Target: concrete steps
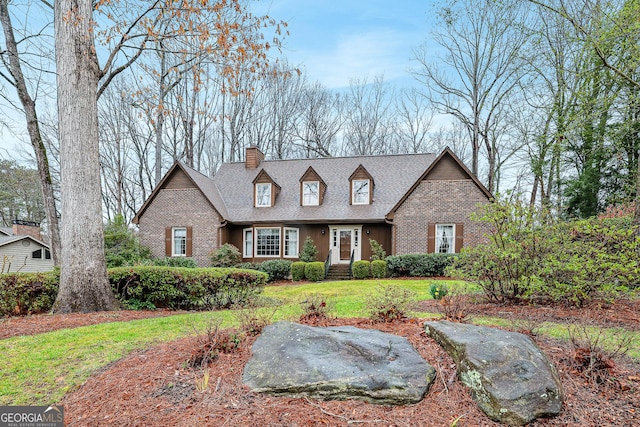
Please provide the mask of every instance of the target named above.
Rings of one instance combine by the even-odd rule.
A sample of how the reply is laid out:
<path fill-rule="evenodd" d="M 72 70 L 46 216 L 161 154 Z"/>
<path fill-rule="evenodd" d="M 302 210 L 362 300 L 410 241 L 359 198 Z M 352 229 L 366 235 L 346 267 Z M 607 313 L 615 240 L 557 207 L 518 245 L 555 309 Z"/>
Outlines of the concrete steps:
<path fill-rule="evenodd" d="M 330 266 L 326 279 L 332 281 L 347 280 L 351 279 L 349 272 L 349 264 L 335 264 Z"/>

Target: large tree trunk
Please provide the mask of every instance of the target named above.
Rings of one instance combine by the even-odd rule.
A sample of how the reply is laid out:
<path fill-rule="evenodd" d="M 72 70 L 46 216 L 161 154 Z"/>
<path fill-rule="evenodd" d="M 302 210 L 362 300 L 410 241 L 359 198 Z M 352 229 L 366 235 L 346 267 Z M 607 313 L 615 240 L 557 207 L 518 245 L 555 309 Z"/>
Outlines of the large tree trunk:
<path fill-rule="evenodd" d="M 86 312 L 118 309 L 119 305 L 111 289 L 107 277 L 103 233 L 99 156 L 97 109 L 97 87 L 99 79 L 99 71 L 93 37 L 92 0 L 55 0 L 55 38 L 57 73 L 57 86 L 61 179 L 62 247 L 60 289 L 53 308 L 55 312 Z"/>
<path fill-rule="evenodd" d="M 52 180 L 49 167 L 47 155 L 40 131 L 35 102 L 29 94 L 18 55 L 17 45 L 9 13 L 7 0 L 0 0 L 0 19 L 4 31 L 6 46 L 9 58 L 9 68 L 14 81 L 18 96 L 23 107 L 27 123 L 27 128 L 36 159 L 39 178 L 47 218 L 50 249 L 55 266 L 60 266 L 60 234 Z"/>

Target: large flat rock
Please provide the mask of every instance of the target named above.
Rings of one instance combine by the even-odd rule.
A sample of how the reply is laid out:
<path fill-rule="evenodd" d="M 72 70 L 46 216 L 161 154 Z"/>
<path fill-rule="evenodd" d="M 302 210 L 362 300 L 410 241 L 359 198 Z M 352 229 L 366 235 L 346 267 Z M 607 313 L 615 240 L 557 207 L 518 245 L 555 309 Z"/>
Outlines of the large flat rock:
<path fill-rule="evenodd" d="M 554 367 L 545 355 L 527 335 L 497 329 L 445 321 L 425 322 L 426 333 L 437 341 L 454 360 L 457 365 L 459 379 L 470 388 L 473 398 L 484 412 L 493 420 L 511 425 L 525 425 L 536 418 L 553 416 L 560 413 L 562 407 L 563 395 L 560 382 Z"/>
<path fill-rule="evenodd" d="M 266 327 L 252 347 L 253 356 L 245 366 L 243 374 L 243 382 L 256 392 L 297 397 L 305 396 L 328 400 L 358 399 L 381 404 L 402 404 L 417 403 L 423 398 L 435 376 L 435 369 L 427 364 L 408 341 L 404 338 L 374 330 L 361 329 L 349 326 L 322 328 L 287 322 L 278 322 Z"/>

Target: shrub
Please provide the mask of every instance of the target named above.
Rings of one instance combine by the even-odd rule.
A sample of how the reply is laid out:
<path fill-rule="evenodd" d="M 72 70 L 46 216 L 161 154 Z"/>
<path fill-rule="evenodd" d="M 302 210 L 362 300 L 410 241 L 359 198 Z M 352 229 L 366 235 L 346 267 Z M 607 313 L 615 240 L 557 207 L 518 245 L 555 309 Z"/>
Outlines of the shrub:
<path fill-rule="evenodd" d="M 163 258 L 157 258 L 150 261 L 150 265 L 154 266 L 165 267 L 190 268 L 197 268 L 198 266 L 196 262 L 193 258 L 187 257 L 167 257 Z"/>
<path fill-rule="evenodd" d="M 307 236 L 304 243 L 303 248 L 299 255 L 299 260 L 305 262 L 312 262 L 316 261 L 316 257 L 318 253 L 318 250 L 310 236 Z"/>
<path fill-rule="evenodd" d="M 277 308 L 277 306 L 271 310 L 260 310 L 260 308 L 256 301 L 252 301 L 247 307 L 234 311 L 234 316 L 240 326 L 240 328 L 245 335 L 250 336 L 258 336 L 266 326 L 270 324 Z"/>
<path fill-rule="evenodd" d="M 251 262 L 240 262 L 242 263 L 235 264 L 232 268 L 245 269 L 258 270 L 259 272 L 259 263 L 257 264 L 255 264 Z"/>
<path fill-rule="evenodd" d="M 301 322 L 318 323 L 329 319 L 329 313 L 333 310 L 334 306 L 331 301 L 328 300 L 327 297 L 321 294 L 309 294 L 301 302 L 303 312 L 299 319 Z"/>
<path fill-rule="evenodd" d="M 230 331 L 221 330 L 221 319 L 213 319 L 208 326 L 204 334 L 196 334 L 196 346 L 186 364 L 191 368 L 207 367 L 213 361 L 218 358 L 220 353 L 233 353 L 237 348 L 242 340 L 239 334 L 232 330 Z"/>
<path fill-rule="evenodd" d="M 232 267 L 241 262 L 242 261 L 242 257 L 239 250 L 233 244 L 226 243 L 214 250 L 209 253 L 208 256 L 210 260 L 210 265 L 213 267 Z"/>
<path fill-rule="evenodd" d="M 246 305 L 257 295 L 262 291 L 262 287 L 266 283 L 267 275 L 261 272 L 250 270 L 211 268 L 203 269 L 156 267 L 129 267 L 127 268 L 115 268 L 108 271 L 112 288 L 120 300 L 126 305 L 128 301 L 135 300 L 137 304 L 150 304 L 156 307 L 166 307 L 176 309 L 203 309 L 226 308 L 236 305 Z"/>
<path fill-rule="evenodd" d="M 268 260 L 261 263 L 258 267 L 259 270 L 268 274 L 268 282 L 288 279 L 290 274 L 292 262 L 290 260 L 276 259 L 274 260 Z"/>
<path fill-rule="evenodd" d="M 291 276 L 293 281 L 300 281 L 304 279 L 305 277 L 305 268 L 307 263 L 302 261 L 297 261 L 299 262 L 293 262 L 291 265 Z"/>
<path fill-rule="evenodd" d="M 371 273 L 373 278 L 377 278 L 377 279 L 386 277 L 387 271 L 387 266 L 386 262 L 382 259 L 380 260 L 375 260 L 371 262 Z"/>
<path fill-rule="evenodd" d="M 453 290 L 445 295 L 440 299 L 439 310 L 447 320 L 457 322 L 465 322 L 472 312 L 472 306 L 471 295 L 459 290 Z"/>
<path fill-rule="evenodd" d="M 0 316 L 23 315 L 46 312 L 50 310 L 58 292 L 59 278 L 59 270 L 54 270 L 53 272 L 39 273 L 12 273 L 0 274 Z"/>
<path fill-rule="evenodd" d="M 325 277 L 325 262 L 316 261 L 314 262 L 310 262 L 306 264 L 305 269 L 305 276 L 308 280 L 313 281 L 322 281 Z"/>
<path fill-rule="evenodd" d="M 538 302 L 553 301 L 567 301 L 579 307 L 594 298 L 613 299 L 630 289 L 638 286 L 640 262 L 636 253 L 640 247 L 640 241 L 630 217 L 596 218 L 567 221 L 556 219 L 544 210 L 532 209 L 522 201 L 510 202 L 496 202 L 485 207 L 478 219 L 490 226 L 489 243 L 470 248 L 464 248 L 449 274 L 478 283 L 489 300 L 500 302 L 531 300 Z"/>
<path fill-rule="evenodd" d="M 117 214 L 112 221 L 107 222 L 104 228 L 104 244 L 107 267 L 132 266 L 151 259 L 151 251 L 148 247 L 141 245 L 135 233 L 127 225 L 123 215 Z"/>
<path fill-rule="evenodd" d="M 359 260 L 353 262 L 352 269 L 352 278 L 361 280 L 363 279 L 367 279 L 371 277 L 371 263 L 366 260 Z"/>
<path fill-rule="evenodd" d="M 446 268 L 451 264 L 457 255 L 451 254 L 432 253 L 434 254 L 416 254 L 394 255 L 386 258 L 389 274 L 394 277 L 402 277 L 406 276 L 419 277 L 431 277 L 444 276 Z"/>
<path fill-rule="evenodd" d="M 391 322 L 405 318 L 406 313 L 416 297 L 416 293 L 411 290 L 397 286 L 391 285 L 379 287 L 377 292 L 369 296 L 366 300 L 366 310 L 369 314 L 369 318 L 374 322 Z"/>
<path fill-rule="evenodd" d="M 371 259 L 373 261 L 380 260 L 384 260 L 386 256 L 386 253 L 384 249 L 380 243 L 373 239 L 369 239 L 372 254 Z"/>
<path fill-rule="evenodd" d="M 445 284 L 437 283 L 433 283 L 432 285 L 431 283 L 429 290 L 431 295 L 434 300 L 440 300 L 445 296 L 446 296 L 448 292 L 448 288 Z"/>

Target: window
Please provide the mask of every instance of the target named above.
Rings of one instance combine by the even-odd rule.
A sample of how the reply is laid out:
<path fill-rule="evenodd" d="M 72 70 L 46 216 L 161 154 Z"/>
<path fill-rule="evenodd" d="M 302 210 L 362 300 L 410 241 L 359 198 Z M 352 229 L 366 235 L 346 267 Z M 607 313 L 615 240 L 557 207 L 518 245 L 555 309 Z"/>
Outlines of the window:
<path fill-rule="evenodd" d="M 284 228 L 284 237 L 285 241 L 284 248 L 284 257 L 291 257 L 293 258 L 298 257 L 299 252 L 298 241 L 298 229 L 294 228 Z"/>
<path fill-rule="evenodd" d="M 352 204 L 356 205 L 359 204 L 369 204 L 370 197 L 369 196 L 370 187 L 369 186 L 369 180 L 352 180 Z"/>
<path fill-rule="evenodd" d="M 436 231 L 435 240 L 435 252 L 440 253 L 455 253 L 455 241 L 454 224 L 436 224 L 435 231 Z"/>
<path fill-rule="evenodd" d="M 32 252 L 32 258 L 35 259 L 42 259 L 42 249 L 38 249 L 38 250 Z M 49 250 L 47 249 L 44 250 L 45 255 L 45 259 L 51 259 L 51 255 Z"/>
<path fill-rule="evenodd" d="M 249 258 L 253 257 L 253 230 L 249 228 L 250 229 L 244 229 L 243 232 L 244 236 L 243 238 L 244 244 L 243 257 L 245 258 Z"/>
<path fill-rule="evenodd" d="M 186 256 L 186 252 L 187 230 L 183 226 L 179 228 L 173 228 L 172 231 L 173 236 L 172 237 L 173 246 L 172 247 L 172 256 Z"/>
<path fill-rule="evenodd" d="M 315 206 L 319 205 L 319 181 L 304 181 L 303 184 L 303 206 Z"/>
<path fill-rule="evenodd" d="M 280 257 L 280 228 L 256 228 L 256 257 L 267 257 L 271 256 Z"/>
<path fill-rule="evenodd" d="M 255 203 L 256 207 L 271 207 L 271 183 L 256 183 L 256 201 Z"/>

